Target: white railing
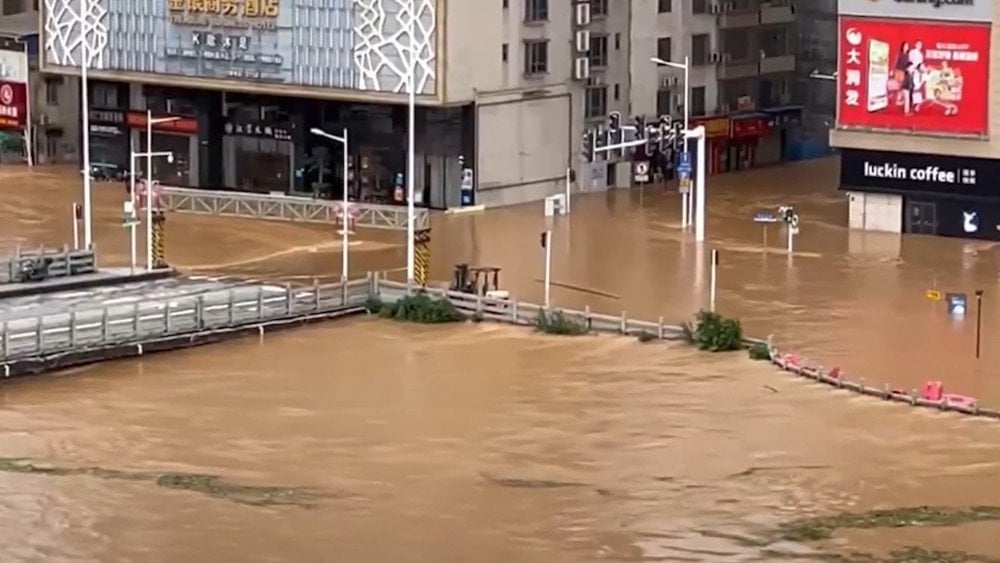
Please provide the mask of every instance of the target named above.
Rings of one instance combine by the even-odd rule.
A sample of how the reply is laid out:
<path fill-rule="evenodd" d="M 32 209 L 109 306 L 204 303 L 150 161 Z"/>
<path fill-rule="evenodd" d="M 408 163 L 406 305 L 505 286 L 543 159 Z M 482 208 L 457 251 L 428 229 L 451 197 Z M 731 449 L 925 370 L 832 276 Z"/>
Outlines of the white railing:
<path fill-rule="evenodd" d="M 558 311 L 568 318 L 579 322 L 592 331 L 628 335 L 648 334 L 659 339 L 670 340 L 682 339 L 683 331 L 681 326 L 665 324 L 662 317 L 653 322 L 629 318 L 624 310 L 620 315 L 609 315 L 590 312 L 589 307 L 583 311 L 557 308 L 546 309 L 538 304 L 517 301 L 513 299 L 493 299 L 477 295 L 434 288 L 421 289 L 433 297 L 448 299 L 460 312 L 468 316 L 525 326 L 535 326 L 542 312 L 553 313 Z M 374 288 L 378 297 L 385 302 L 392 302 L 407 294 L 406 284 L 375 277 Z"/>
<path fill-rule="evenodd" d="M 340 219 L 340 203 L 336 201 L 297 196 L 264 194 L 244 192 L 229 192 L 172 187 L 163 187 L 160 194 L 160 205 L 173 212 L 313 223 L 334 224 Z M 407 210 L 404 206 L 351 202 L 353 222 L 356 227 L 389 230 L 407 230 Z M 416 229 L 429 228 L 430 221 L 427 209 L 417 208 L 414 218 Z"/>
<path fill-rule="evenodd" d="M 169 301 L 154 300 L 132 304 L 72 310 L 68 312 L 10 321 L 0 323 L 0 362 L 7 363 L 25 358 L 48 357 L 58 354 L 130 343 L 139 343 L 153 339 L 222 330 L 230 330 L 289 319 L 319 315 L 362 306 L 371 293 L 371 279 L 367 278 L 334 284 L 299 287 L 285 287 L 242 286 L 224 290 L 184 296 Z"/>

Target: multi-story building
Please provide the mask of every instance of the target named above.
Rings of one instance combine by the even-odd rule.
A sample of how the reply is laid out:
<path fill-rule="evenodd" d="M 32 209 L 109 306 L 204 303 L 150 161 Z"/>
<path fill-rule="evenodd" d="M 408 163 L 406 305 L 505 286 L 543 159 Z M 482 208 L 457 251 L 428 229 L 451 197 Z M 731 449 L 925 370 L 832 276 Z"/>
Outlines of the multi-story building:
<path fill-rule="evenodd" d="M 991 42 L 999 4 L 997 0 L 950 2 L 872 2 L 868 0 L 840 0 L 838 29 L 837 112 L 836 126 L 830 133 L 830 142 L 841 150 L 841 189 L 849 193 L 850 204 L 849 225 L 858 229 L 1000 239 L 1000 114 L 997 110 L 998 57 L 992 55 Z"/>
<path fill-rule="evenodd" d="M 473 168 L 477 203 L 498 205 L 534 200 L 559 192 L 568 167 L 594 174 L 580 158 L 580 139 L 585 127 L 605 120 L 610 111 L 650 117 L 683 114 L 683 71 L 654 64 L 650 58 L 690 62 L 689 108 L 693 124 L 704 123 L 712 138 L 714 172 L 780 159 L 784 133 L 782 113 L 790 101 L 788 83 L 796 65 L 789 32 L 793 18 L 789 6 L 770 3 L 650 0 L 500 0 L 494 3 L 446 0 L 90 0 L 86 24 L 91 161 L 104 168 L 128 169 L 130 150 L 145 150 L 146 110 L 173 120 L 156 123 L 152 149 L 173 151 L 175 161 L 154 163 L 154 177 L 165 183 L 195 187 L 340 195 L 340 145 L 310 130 L 349 131 L 351 194 L 360 200 L 402 202 L 406 155 L 409 54 L 415 52 L 417 203 L 443 208 L 459 205 L 462 167 Z M 53 149 L 76 159 L 79 136 L 64 113 L 78 109 L 75 82 L 83 62 L 79 0 L 43 0 L 40 63 L 52 87 L 41 115 L 63 112 L 47 121 L 64 123 L 60 137 L 72 143 L 51 143 Z M 408 9 L 417 8 L 414 40 L 410 41 Z"/>

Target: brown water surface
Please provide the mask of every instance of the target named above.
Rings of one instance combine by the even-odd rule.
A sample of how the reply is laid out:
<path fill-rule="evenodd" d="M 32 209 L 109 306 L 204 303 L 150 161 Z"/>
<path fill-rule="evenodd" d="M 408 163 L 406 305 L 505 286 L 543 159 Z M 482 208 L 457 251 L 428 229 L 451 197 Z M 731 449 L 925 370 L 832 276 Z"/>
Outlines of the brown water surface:
<path fill-rule="evenodd" d="M 71 376 L 7 382 L 0 386 L 0 457 L 25 457 L 63 467 L 96 467 L 138 474 L 167 471 L 218 475 L 233 483 L 310 488 L 321 493 L 315 507 L 261 507 L 102 473 L 58 476 L 0 473 L 0 506 L 7 517 L 0 550 L 10 560 L 191 560 L 310 561 L 768 561 L 773 547 L 809 554 L 815 546 L 883 551 L 905 544 L 999 555 L 992 522 L 945 528 L 846 532 L 820 546 L 755 545 L 776 524 L 806 514 L 926 504 L 999 504 L 997 426 L 855 398 L 789 378 L 745 359 L 614 338 L 554 339 L 495 325 L 427 329 L 360 320 L 75 371 Z M 879 381 L 914 387 L 931 377 L 944 379 L 948 387 L 1000 405 L 994 342 L 996 251 L 992 245 L 958 240 L 848 232 L 843 226 L 847 203 L 834 187 L 837 162 L 821 161 L 711 179 L 709 244 L 700 251 L 678 228 L 677 197 L 652 189 L 579 197 L 568 220 L 554 220 L 555 281 L 620 296 L 614 299 L 557 287 L 555 304 L 678 321 L 707 304 L 708 248 L 722 250 L 719 307 L 741 317 L 751 334 L 776 333 L 779 342 Z M 177 215 L 167 219 L 170 261 L 197 272 L 294 279 L 339 277 L 340 247 L 332 228 Z M 547 226 L 538 203 L 476 216 L 435 216 L 433 277 L 445 279 L 460 260 L 502 266 L 504 285 L 522 299 L 540 300 L 542 260 L 537 234 Z M 0 170 L 0 237 L 7 245 L 66 242 L 78 183 L 62 170 Z M 96 191 L 96 239 L 102 263 L 126 263 L 128 242 L 120 225 L 122 187 L 102 184 Z M 972 320 L 954 321 L 923 293 L 933 286 L 949 292 L 985 289 L 983 359 L 973 359 Z M 785 257 L 775 228 L 766 254 L 752 216 L 755 209 L 793 203 L 804 220 L 795 256 Z M 393 235 L 365 233 L 351 251 L 352 271 L 397 269 L 405 253 Z"/>

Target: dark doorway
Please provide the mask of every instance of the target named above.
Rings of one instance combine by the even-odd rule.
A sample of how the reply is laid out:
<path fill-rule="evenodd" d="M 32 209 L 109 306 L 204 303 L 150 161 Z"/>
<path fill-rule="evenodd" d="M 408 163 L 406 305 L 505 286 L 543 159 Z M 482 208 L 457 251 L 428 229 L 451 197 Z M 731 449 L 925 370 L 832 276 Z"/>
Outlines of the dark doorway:
<path fill-rule="evenodd" d="M 907 210 L 906 221 L 906 233 L 936 235 L 938 223 L 937 218 L 937 204 L 934 202 L 907 200 L 906 206 Z"/>

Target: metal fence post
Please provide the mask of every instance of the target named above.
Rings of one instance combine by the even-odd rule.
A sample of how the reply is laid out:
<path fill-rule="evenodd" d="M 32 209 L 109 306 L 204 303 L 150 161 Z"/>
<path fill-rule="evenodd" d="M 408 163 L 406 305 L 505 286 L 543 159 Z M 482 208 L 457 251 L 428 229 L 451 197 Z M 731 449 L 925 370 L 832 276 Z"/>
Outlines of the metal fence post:
<path fill-rule="evenodd" d="M 4 321 L 2 325 L 2 354 L 5 358 L 9 356 L 10 352 L 10 347 L 9 343 L 10 339 L 10 332 L 9 327 L 7 321 Z"/>
<path fill-rule="evenodd" d="M 514 324 L 519 324 L 519 314 L 518 301 L 515 299 L 511 301 L 511 308 L 510 306 L 512 322 Z"/>
<path fill-rule="evenodd" d="M 167 300 L 164 307 L 164 328 L 165 334 L 169 334 L 172 330 L 171 321 L 171 301 Z"/>
<path fill-rule="evenodd" d="M 197 297 L 195 304 L 194 321 L 196 330 L 201 330 L 205 327 L 204 320 L 204 295 L 202 294 Z"/>
<path fill-rule="evenodd" d="M 36 343 L 39 355 L 43 352 L 44 339 L 44 335 L 43 316 L 38 316 L 36 323 Z"/>
<path fill-rule="evenodd" d="M 133 317 L 133 336 L 138 337 L 140 328 L 140 305 L 138 301 L 134 304 Z"/>
<path fill-rule="evenodd" d="M 662 316 L 658 318 L 658 337 L 660 340 L 664 339 L 665 334 L 665 331 L 663 318 Z"/>
<path fill-rule="evenodd" d="M 321 304 L 320 285 L 317 278 L 313 278 L 313 285 L 314 307 L 315 312 L 320 310 Z M 346 282 L 341 283 L 347 283 Z"/>
<path fill-rule="evenodd" d="M 620 333 L 623 335 L 627 334 L 627 323 L 626 312 L 622 310 L 620 321 Z"/>
<path fill-rule="evenodd" d="M 590 306 L 589 305 L 585 307 L 584 315 L 585 313 L 585 321 L 586 327 L 588 331 L 592 330 L 592 318 Z"/>
<path fill-rule="evenodd" d="M 482 296 L 479 294 L 477 294 L 476 301 L 476 314 L 480 316 L 482 315 L 483 311 L 483 307 Z"/>
<path fill-rule="evenodd" d="M 77 314 L 75 310 L 70 311 L 69 326 L 69 343 L 71 347 L 75 347 L 77 343 Z"/>
<path fill-rule="evenodd" d="M 291 288 L 291 284 L 286 283 L 285 286 L 286 304 L 285 309 L 286 315 L 290 316 L 293 312 L 294 303 L 294 299 Z"/>
<path fill-rule="evenodd" d="M 234 289 L 230 288 L 227 293 L 227 325 L 231 327 L 234 325 L 235 319 L 235 302 Z"/>
<path fill-rule="evenodd" d="M 258 286 L 257 291 L 257 316 L 258 320 L 262 320 L 264 317 L 264 305 L 265 307 L 264 298 L 264 290 L 262 286 Z"/>
<path fill-rule="evenodd" d="M 109 313 L 106 307 L 102 309 L 101 326 L 101 342 L 103 343 L 109 340 L 110 336 Z"/>
<path fill-rule="evenodd" d="M 341 285 L 342 302 L 342 306 L 345 307 L 348 305 L 348 286 L 349 280 L 344 280 Z"/>

